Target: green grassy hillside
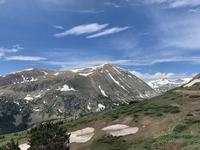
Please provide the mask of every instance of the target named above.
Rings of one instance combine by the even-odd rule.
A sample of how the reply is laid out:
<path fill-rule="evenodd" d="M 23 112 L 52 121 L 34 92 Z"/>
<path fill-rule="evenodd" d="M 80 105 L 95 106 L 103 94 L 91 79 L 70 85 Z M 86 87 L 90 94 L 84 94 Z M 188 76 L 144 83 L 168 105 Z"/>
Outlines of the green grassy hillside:
<path fill-rule="evenodd" d="M 69 131 L 73 131 L 87 127 L 91 127 L 95 128 L 95 135 L 92 140 L 86 143 L 82 144 L 71 144 L 71 149 L 84 150 L 127 150 L 177 150 L 181 149 L 186 150 L 195 150 L 199 149 L 200 145 L 200 91 L 197 85 L 196 85 L 191 88 L 178 88 L 170 91 L 161 96 L 156 97 L 152 99 L 130 104 L 128 105 L 120 106 L 114 109 L 101 112 L 93 113 L 89 114 L 78 119 L 73 121 L 63 121 L 58 124 L 63 128 L 67 128 Z M 101 131 L 102 127 L 118 123 L 125 124 L 131 126 L 137 126 L 140 130 L 135 134 L 122 137 L 112 137 Z M 28 135 L 26 131 L 15 134 L 6 135 L 0 139 L 0 145 L 4 144 L 11 138 L 18 140 L 21 144 L 28 139 Z"/>

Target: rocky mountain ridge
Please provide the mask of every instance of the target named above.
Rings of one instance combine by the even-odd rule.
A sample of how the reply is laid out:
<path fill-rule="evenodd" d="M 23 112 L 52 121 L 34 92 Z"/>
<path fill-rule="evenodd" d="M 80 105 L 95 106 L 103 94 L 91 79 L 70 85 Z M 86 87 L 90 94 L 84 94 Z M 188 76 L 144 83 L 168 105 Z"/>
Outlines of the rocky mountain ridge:
<path fill-rule="evenodd" d="M 106 109 L 111 109 L 119 105 L 126 104 L 132 101 L 138 101 L 155 96 L 156 92 L 144 82 L 132 74 L 118 67 L 107 64 L 98 66 L 60 72 L 43 69 L 30 69 L 8 75 L 4 77 L 0 78 L 0 120 L 4 121 L 7 117 L 11 118 L 5 124 L 1 124 L 0 128 L 4 128 L 7 126 L 13 126 L 12 130 L 24 128 L 32 124 L 50 119 L 67 118 L 76 118 L 86 113 L 100 111 Z"/>

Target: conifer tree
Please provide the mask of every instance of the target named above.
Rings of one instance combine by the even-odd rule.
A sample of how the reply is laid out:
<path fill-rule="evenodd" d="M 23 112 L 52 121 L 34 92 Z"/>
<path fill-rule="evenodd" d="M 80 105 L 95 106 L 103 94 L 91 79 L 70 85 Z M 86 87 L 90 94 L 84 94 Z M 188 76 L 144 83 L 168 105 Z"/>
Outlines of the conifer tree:
<path fill-rule="evenodd" d="M 49 123 L 45 124 L 42 124 L 32 129 L 31 128 L 30 135 L 30 141 L 29 141 L 31 148 L 30 146 L 29 150 L 69 150 L 69 136 L 70 136 L 65 129 L 60 128 L 57 124 Z"/>
<path fill-rule="evenodd" d="M 0 150 L 20 150 L 19 145 L 18 147 L 18 142 L 15 143 L 15 142 L 12 138 L 11 141 L 4 146 L 0 148 Z"/>

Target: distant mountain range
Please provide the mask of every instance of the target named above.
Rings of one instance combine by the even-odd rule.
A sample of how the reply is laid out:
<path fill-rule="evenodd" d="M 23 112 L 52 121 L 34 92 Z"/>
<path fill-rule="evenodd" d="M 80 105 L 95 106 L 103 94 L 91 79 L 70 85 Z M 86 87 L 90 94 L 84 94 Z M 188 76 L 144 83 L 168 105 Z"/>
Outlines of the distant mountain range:
<path fill-rule="evenodd" d="M 61 72 L 44 69 L 28 69 L 18 72 L 10 74 L 0 78 L 0 121 L 4 123 L 0 124 L 1 133 L 14 131 L 23 129 L 35 123 L 36 123 L 52 119 L 64 118 L 73 119 L 90 112 L 94 112 L 112 108 L 123 104 L 127 104 L 132 101 L 138 101 L 155 96 L 157 93 L 147 84 L 132 74 L 125 70 L 108 64 L 98 66 L 66 71 Z"/>
<path fill-rule="evenodd" d="M 148 82 L 149 86 L 150 86 L 154 89 L 159 93 L 163 93 L 174 88 L 181 86 L 187 83 L 192 79 L 190 78 L 186 78 L 173 80 L 164 78 L 162 79 L 155 80 Z"/>

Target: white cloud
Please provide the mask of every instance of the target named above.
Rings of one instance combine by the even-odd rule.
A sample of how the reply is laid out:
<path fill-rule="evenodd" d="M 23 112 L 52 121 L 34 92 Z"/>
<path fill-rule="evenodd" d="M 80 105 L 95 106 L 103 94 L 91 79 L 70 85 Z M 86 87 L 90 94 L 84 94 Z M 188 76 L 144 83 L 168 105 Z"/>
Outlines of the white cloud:
<path fill-rule="evenodd" d="M 179 57 L 171 56 L 167 57 L 163 57 L 157 56 L 153 57 L 149 55 L 149 56 L 131 58 L 133 59 L 129 61 L 126 65 L 141 66 L 149 66 L 157 64 L 168 63 L 183 62 L 191 64 L 200 64 L 200 57 L 196 56 L 196 57 L 191 56 Z"/>
<path fill-rule="evenodd" d="M 0 52 L 4 53 L 17 52 L 24 49 L 24 48 L 19 45 L 15 45 L 11 48 L 8 48 L 0 47 Z"/>
<path fill-rule="evenodd" d="M 0 47 L 0 58 L 4 57 L 6 54 L 7 53 L 15 53 L 23 49 L 24 49 L 24 48 L 17 44 L 18 45 L 15 45 L 11 48 Z"/>
<path fill-rule="evenodd" d="M 67 69 L 85 67 L 102 64 L 106 64 L 106 63 L 118 65 L 129 66 L 149 66 L 157 64 L 167 63 L 176 62 L 184 62 L 192 64 L 200 64 L 200 57 L 189 57 L 165 58 L 156 58 L 156 56 L 154 57 L 151 56 L 147 57 L 134 57 L 127 59 L 114 59 L 114 60 L 110 58 L 100 58 L 102 59 L 96 58 L 86 58 L 84 59 L 80 57 L 80 58 L 73 59 L 73 58 L 67 61 L 43 61 L 41 62 L 50 65 L 57 66 L 61 68 L 61 70 L 65 70 Z"/>
<path fill-rule="evenodd" d="M 51 65 L 58 66 L 60 67 L 60 70 L 72 69 L 75 68 L 90 67 L 95 65 L 106 64 L 114 64 L 118 65 L 121 64 L 125 64 L 130 60 L 116 60 L 104 59 L 100 60 L 91 58 L 92 59 L 82 60 L 75 60 L 71 61 L 71 60 L 66 62 L 62 61 L 44 61 L 43 63 Z"/>
<path fill-rule="evenodd" d="M 108 6 L 116 8 L 120 8 L 121 6 L 115 3 L 109 2 L 105 2 L 104 5 L 107 6 Z"/>
<path fill-rule="evenodd" d="M 145 0 L 140 3 L 144 4 L 144 1 L 148 9 L 146 11 L 146 15 L 150 18 L 153 23 L 153 27 L 148 30 L 150 31 L 152 35 L 152 39 L 153 39 L 157 40 L 155 44 L 152 43 L 153 46 L 150 46 L 149 49 L 153 49 L 159 51 L 168 51 L 168 49 L 176 51 L 183 51 L 182 54 L 185 51 L 200 51 L 200 27 L 199 29 L 200 23 L 200 0 Z M 155 7 L 149 4 L 156 4 L 160 7 Z M 130 4 L 134 2 L 130 0 Z M 167 8 L 177 8 L 175 9 L 169 9 Z"/>
<path fill-rule="evenodd" d="M 170 3 L 170 7 L 174 8 L 179 7 L 187 7 L 188 6 L 192 7 L 199 6 L 200 4 L 200 0 L 175 0 Z"/>
<path fill-rule="evenodd" d="M 180 73 L 164 73 L 158 72 L 150 74 L 151 73 L 143 73 L 136 71 L 131 71 L 131 73 L 135 75 L 141 79 L 147 82 L 154 80 L 163 79 L 163 78 L 166 79 L 164 78 L 169 79 L 174 79 L 172 80 L 186 78 L 190 78 L 196 75 L 194 72 L 194 74 Z"/>
<path fill-rule="evenodd" d="M 57 37 L 62 37 L 70 35 L 77 35 L 88 34 L 100 31 L 101 30 L 108 26 L 108 24 L 103 24 L 94 23 L 90 24 L 87 24 L 76 26 L 70 29 L 65 31 L 65 32 L 55 34 L 54 36 Z"/>
<path fill-rule="evenodd" d="M 149 4 L 164 4 L 171 8 L 187 7 L 195 7 L 200 5 L 200 0 L 146 0 L 145 2 Z"/>
<path fill-rule="evenodd" d="M 21 56 L 10 56 L 5 58 L 5 60 L 10 61 L 40 61 L 47 60 L 47 58 L 35 56 L 25 56 L 19 55 Z"/>
<path fill-rule="evenodd" d="M 188 10 L 188 12 L 198 14 L 200 14 L 200 8 L 199 7 L 197 8 L 192 8 Z"/>
<path fill-rule="evenodd" d="M 112 27 L 114 28 L 107 29 L 103 31 L 102 32 L 87 36 L 87 38 L 94 38 L 98 37 L 112 34 L 124 31 L 130 28 L 131 27 Z"/>
<path fill-rule="evenodd" d="M 156 18 L 159 25 L 157 29 L 161 28 L 160 29 L 158 34 L 159 38 L 162 42 L 161 44 L 166 47 L 173 47 L 177 49 L 196 50 L 200 50 L 200 27 L 199 29 L 200 24 L 199 15 L 195 13 L 188 13 L 188 15 L 187 12 L 182 14 L 178 14 L 174 13 L 173 15 L 163 14 L 165 15 L 161 14 L 159 15 L 161 16 Z"/>

